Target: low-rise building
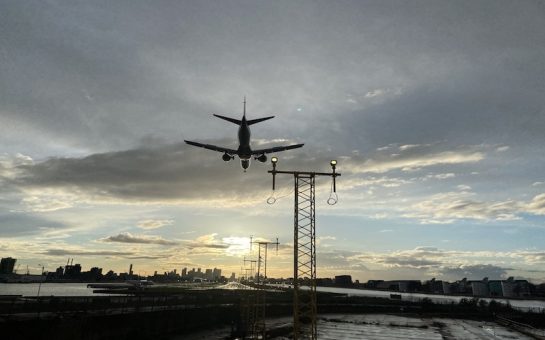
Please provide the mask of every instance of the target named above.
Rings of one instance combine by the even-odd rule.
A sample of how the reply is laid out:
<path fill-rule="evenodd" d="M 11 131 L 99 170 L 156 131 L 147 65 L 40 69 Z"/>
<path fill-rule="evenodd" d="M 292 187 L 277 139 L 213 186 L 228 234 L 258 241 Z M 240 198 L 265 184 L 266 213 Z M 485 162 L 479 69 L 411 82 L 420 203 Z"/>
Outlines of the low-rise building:
<path fill-rule="evenodd" d="M 338 275 L 340 276 L 335 276 L 335 285 L 338 286 L 351 286 L 352 284 L 352 279 L 351 275 Z"/>
<path fill-rule="evenodd" d="M 486 278 L 481 281 L 470 281 L 472 291 L 472 295 L 475 296 L 484 297 L 489 296 L 488 279 Z"/>
<path fill-rule="evenodd" d="M 515 280 L 511 276 L 508 280 L 502 281 L 502 291 L 504 297 L 525 297 L 530 296 L 530 288 L 529 284 L 527 280 Z"/>
<path fill-rule="evenodd" d="M 0 261 L 0 274 L 12 274 L 14 269 L 15 264 L 17 260 L 13 258 L 9 257 L 5 258 L 2 258 Z"/>

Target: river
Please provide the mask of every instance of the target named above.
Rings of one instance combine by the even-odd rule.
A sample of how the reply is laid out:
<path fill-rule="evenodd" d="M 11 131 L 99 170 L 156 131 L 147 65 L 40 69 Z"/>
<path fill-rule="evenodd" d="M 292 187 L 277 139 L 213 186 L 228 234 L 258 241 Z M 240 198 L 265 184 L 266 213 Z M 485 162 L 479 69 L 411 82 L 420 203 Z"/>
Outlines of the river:
<path fill-rule="evenodd" d="M 38 288 L 40 291 L 39 296 L 93 296 L 98 294 L 93 294 L 93 288 L 87 288 L 87 283 L 42 283 L 40 288 L 40 283 L 0 283 L 0 295 L 13 295 L 34 296 L 38 296 Z"/>
<path fill-rule="evenodd" d="M 448 303 L 453 302 L 458 303 L 462 298 L 471 299 L 471 297 L 464 296 L 432 295 L 417 293 L 404 293 L 384 291 L 328 287 L 317 287 L 317 291 L 324 292 L 339 293 L 343 294 L 364 296 L 389 298 L 391 293 L 400 294 L 403 300 L 414 301 L 419 301 L 424 298 L 428 298 L 437 303 Z M 97 296 L 93 292 L 93 288 L 87 288 L 87 283 L 41 283 L 40 296 Z M 40 283 L 0 283 L 0 295 L 12 295 L 37 296 Z M 539 300 L 507 299 L 499 298 L 495 298 L 496 301 L 505 304 L 509 303 L 514 308 L 525 311 L 541 312 L 545 312 L 545 300 Z M 235 287 L 228 285 L 218 287 L 216 288 L 231 289 L 240 289 L 240 287 Z M 491 302 L 492 298 L 481 298 Z M 275 286 L 288 287 L 284 285 L 271 285 Z"/>
<path fill-rule="evenodd" d="M 356 296 L 378 297 L 389 298 L 391 294 L 400 294 L 403 300 L 415 302 L 420 301 L 425 298 L 428 298 L 436 303 L 458 303 L 463 299 L 471 299 L 474 297 L 468 296 L 440 295 L 436 294 L 410 293 L 385 291 L 361 289 L 340 288 L 334 287 L 317 287 L 317 291 L 322 292 L 327 292 L 345 294 Z M 545 300 L 539 300 L 513 299 L 478 297 L 478 298 L 489 302 L 493 300 L 505 304 L 509 304 L 514 308 L 522 311 L 543 312 L 545 311 Z"/>

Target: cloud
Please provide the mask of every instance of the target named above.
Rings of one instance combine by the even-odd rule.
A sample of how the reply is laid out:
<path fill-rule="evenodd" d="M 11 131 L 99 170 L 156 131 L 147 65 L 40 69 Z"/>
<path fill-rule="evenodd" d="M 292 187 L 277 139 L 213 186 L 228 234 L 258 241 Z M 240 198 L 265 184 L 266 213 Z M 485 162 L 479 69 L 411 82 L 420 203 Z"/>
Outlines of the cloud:
<path fill-rule="evenodd" d="M 474 199 L 477 194 L 466 191 L 472 188 L 465 185 L 459 185 L 458 188 L 464 191 L 442 193 L 433 195 L 427 199 L 422 200 L 403 210 L 409 211 L 403 214 L 404 217 L 417 219 L 424 224 L 450 224 L 456 221 L 465 219 L 487 221 L 505 221 L 520 220 L 523 213 L 529 213 L 535 215 L 545 215 L 545 194 L 541 194 L 536 196 L 529 202 L 511 200 L 503 201 L 482 201 Z"/>
<path fill-rule="evenodd" d="M 22 165 L 17 168 L 21 172 L 16 181 L 17 186 L 29 196 L 23 200 L 25 204 L 42 211 L 48 211 L 72 206 L 73 202 L 112 203 L 175 203 L 200 201 L 204 203 L 219 202 L 226 204 L 251 204 L 257 199 L 262 200 L 268 192 L 268 186 L 263 185 L 263 173 L 256 168 L 264 165 L 257 164 L 247 173 L 243 173 L 236 162 L 225 164 L 221 159 L 221 154 L 203 150 L 196 150 L 184 144 L 173 144 L 150 148 L 145 148 L 96 154 L 81 158 L 54 158 L 32 165 Z M 159 222 L 142 222 L 140 226 L 149 227 L 171 222 L 165 221 Z M 56 192 L 56 202 L 51 201 L 46 192 Z M 323 164 L 330 163 L 328 158 Z M 39 196 L 44 191 L 43 197 Z"/>
<path fill-rule="evenodd" d="M 74 255 L 91 256 L 119 256 L 124 257 L 134 255 L 136 254 L 134 252 L 126 251 L 97 250 L 92 250 L 70 249 L 58 249 L 52 248 L 54 249 L 48 249 L 42 253 L 45 255 L 58 256 Z"/>
<path fill-rule="evenodd" d="M 438 265 L 442 262 L 431 260 L 423 259 L 401 258 L 387 258 L 380 262 L 386 265 L 390 265 L 396 267 L 402 267 L 421 268 L 425 268 Z"/>
<path fill-rule="evenodd" d="M 545 194 L 540 194 L 536 196 L 525 206 L 524 211 L 525 209 L 525 211 L 535 215 L 545 215 Z"/>
<path fill-rule="evenodd" d="M 229 248 L 230 244 L 216 238 L 217 233 L 210 234 L 204 235 L 198 237 L 194 240 L 190 240 L 182 242 L 190 249 L 195 249 L 204 248 L 213 249 L 224 250 Z M 249 240 L 248 243 L 249 245 Z"/>
<path fill-rule="evenodd" d="M 370 91 L 366 93 L 364 97 L 367 98 L 372 98 L 384 95 L 389 92 L 389 89 L 376 89 L 371 91 Z"/>
<path fill-rule="evenodd" d="M 409 218 L 416 218 L 422 223 L 426 224 L 443 223 L 451 223 L 457 220 L 463 219 L 486 220 L 495 220 L 499 221 L 514 220 L 521 219 L 517 216 L 519 203 L 514 201 L 492 202 L 486 202 L 473 199 L 475 194 L 463 191 L 464 192 L 451 192 L 436 194 L 427 199 L 414 204 L 406 208 L 407 212 L 403 216 Z"/>
<path fill-rule="evenodd" d="M 399 146 L 399 150 L 403 151 L 416 148 L 423 146 L 419 144 L 407 144 L 405 145 L 401 145 Z M 429 143 L 428 145 L 425 146 L 429 146 Z"/>
<path fill-rule="evenodd" d="M 390 144 L 388 145 L 376 148 L 376 151 L 384 151 L 389 150 L 396 146 L 395 144 Z"/>
<path fill-rule="evenodd" d="M 160 254 L 156 255 L 140 255 L 128 256 L 125 258 L 130 259 L 147 259 L 152 260 L 163 259 L 165 258 L 165 254 Z"/>
<path fill-rule="evenodd" d="M 462 265 L 455 267 L 441 267 L 438 271 L 442 277 L 454 278 L 458 278 L 458 280 L 462 278 L 467 278 L 470 280 L 478 280 L 487 277 L 492 280 L 501 279 L 505 279 L 509 276 L 508 271 L 513 270 L 513 268 L 504 267 L 495 265 L 485 264 L 480 264 L 476 265 Z"/>
<path fill-rule="evenodd" d="M 414 249 L 415 252 L 420 253 L 424 252 L 425 254 L 434 253 L 434 254 L 439 252 L 439 250 L 437 247 L 429 246 L 419 246 Z"/>
<path fill-rule="evenodd" d="M 317 262 L 320 270 L 337 271 L 344 271 L 357 269 L 358 270 L 366 270 L 365 265 L 359 262 L 353 261 L 350 259 L 358 253 L 358 252 L 342 250 L 329 250 L 325 251 L 317 251 Z"/>
<path fill-rule="evenodd" d="M 490 251 L 470 251 L 446 250 L 431 246 L 423 246 L 412 249 L 389 252 L 367 252 L 353 253 L 345 259 L 346 268 L 359 263 L 381 273 L 382 277 L 387 276 L 393 279 L 406 279 L 403 275 L 411 270 L 418 274 L 415 278 L 421 279 L 435 277 L 439 279 L 454 281 L 466 277 L 470 279 L 480 279 L 487 277 L 494 279 L 506 278 L 510 272 L 522 272 L 529 271 L 545 262 L 545 253 L 541 251 L 512 251 L 508 252 Z M 334 257 L 334 251 L 329 251 L 330 256 Z M 505 263 L 511 263 L 507 267 Z"/>
<path fill-rule="evenodd" d="M 30 211 L 49 212 L 72 208 L 87 204 L 181 204 L 222 207 L 253 206 L 264 201 L 270 191 L 268 183 L 264 185 L 263 180 L 270 181 L 258 168 L 264 166 L 258 163 L 247 173 L 242 173 L 238 164 L 221 162 L 217 153 L 194 149 L 184 144 L 169 144 L 129 150 L 95 154 L 80 158 L 54 158 L 39 162 L 24 162 L 16 167 L 16 175 L 11 181 L 23 197 L 20 202 Z M 407 148 L 394 158 L 380 152 L 365 158 L 358 155 L 339 157 L 339 167 L 345 174 L 342 178 L 342 188 L 346 190 L 353 189 L 353 195 L 359 187 L 369 187 L 368 195 L 374 195 L 378 187 L 394 189 L 403 185 L 413 185 L 428 179 L 444 179 L 456 177 L 452 171 L 409 178 L 388 176 L 362 176 L 368 172 L 397 171 L 437 165 L 471 163 L 484 159 L 483 146 L 460 147 L 455 151 L 436 151 L 446 146 L 436 143 L 432 147 L 428 145 Z M 541 196 L 536 196 L 532 202 L 509 200 L 489 202 L 479 199 L 477 194 L 468 192 L 471 188 L 465 184 L 459 186 L 460 192 L 449 192 L 434 194 L 420 199 L 415 203 L 407 203 L 415 199 L 390 201 L 395 196 L 387 196 L 385 191 L 381 190 L 382 197 L 389 199 L 388 212 L 383 208 L 373 214 L 378 218 L 398 216 L 415 219 L 424 224 L 448 224 L 460 219 L 490 221 L 520 220 L 522 211 L 534 214 L 543 214 Z M 290 154 L 280 164 L 293 169 L 308 168 L 319 168 L 329 163 L 330 156 L 325 152 L 316 157 L 301 149 L 297 157 Z M 139 221 L 138 226 L 143 229 L 159 228 L 174 223 L 168 219 L 147 219 Z M 392 212 L 392 207 L 397 207 L 397 211 Z"/>
<path fill-rule="evenodd" d="M 137 225 L 139 228 L 144 229 L 150 230 L 151 229 L 156 229 L 160 228 L 164 226 L 171 225 L 174 223 L 174 220 L 164 220 L 166 219 L 160 220 L 156 220 L 150 219 L 152 220 L 143 220 L 138 222 Z"/>
<path fill-rule="evenodd" d="M 316 238 L 316 245 L 320 247 L 330 247 L 331 245 L 326 242 L 329 241 L 336 241 L 337 239 L 336 237 L 327 235 L 325 236 L 321 236 Z"/>
<path fill-rule="evenodd" d="M 188 244 L 188 247 L 192 249 L 197 248 L 204 248 L 221 249 L 225 249 L 229 248 L 229 245 L 224 244 L 220 243 L 212 244 L 205 244 L 192 243 Z"/>
<path fill-rule="evenodd" d="M 11 179 L 15 178 L 18 173 L 18 167 L 24 165 L 30 165 L 34 164 L 34 160 L 30 156 L 19 153 L 15 153 L 14 155 L 4 154 L 0 155 L 0 179 Z"/>
<path fill-rule="evenodd" d="M 39 162 L 17 166 L 18 174 L 14 180 L 17 186 L 27 196 L 21 201 L 32 210 L 45 212 L 68 208 L 87 202 L 98 203 L 136 204 L 141 203 L 192 203 L 214 205 L 250 205 L 262 200 L 269 192 L 268 185 L 263 184 L 263 174 L 258 168 L 265 166 L 257 162 L 247 173 L 242 173 L 236 162 L 225 163 L 221 161 L 220 154 L 209 151 L 192 148 L 184 144 L 170 144 L 120 151 L 94 154 L 80 158 L 54 158 Z M 355 175 L 368 172 L 384 172 L 397 169 L 412 169 L 443 164 L 454 164 L 479 161 L 484 158 L 483 153 L 469 149 L 465 150 L 437 152 L 429 150 L 408 151 L 393 159 L 380 154 L 366 160 L 358 156 L 339 157 L 339 166 L 344 171 Z M 318 169 L 326 167 L 331 157 L 328 152 L 320 152 L 318 157 L 307 151 L 299 150 L 296 157 L 288 153 L 280 165 L 295 169 Z M 410 183 L 409 179 L 383 177 L 353 178 L 347 177 L 345 184 L 350 187 L 378 185 L 384 187 L 391 188 Z M 140 226 L 154 227 L 168 222 L 141 222 Z M 448 178 L 452 175 L 437 175 L 437 178 Z M 223 140 L 214 143 L 223 144 Z"/>
<path fill-rule="evenodd" d="M 383 176 L 379 177 L 370 176 L 361 178 L 357 177 L 345 179 L 343 179 L 342 184 L 343 189 L 352 189 L 360 187 L 365 187 L 378 186 L 386 188 L 393 188 L 401 186 L 405 184 L 411 183 L 414 181 L 400 178 L 388 177 Z"/>
<path fill-rule="evenodd" d="M 63 230 L 69 228 L 68 224 L 58 221 L 52 220 L 43 216 L 30 213 L 10 212 L 0 213 L 0 231 L 2 237 L 21 237 L 38 234 L 41 234 Z"/>
<path fill-rule="evenodd" d="M 41 196 L 27 196 L 22 199 L 21 203 L 27 206 L 30 211 L 39 212 L 48 212 L 65 209 L 72 207 L 75 199 L 76 200 L 76 196 L 65 195 L 64 193 L 59 193 L 59 195 L 44 195 L 42 192 Z"/>
<path fill-rule="evenodd" d="M 458 134 L 475 138 L 488 129 L 492 135 L 506 130 L 516 132 L 526 124 L 542 128 L 540 117 L 532 117 L 533 109 L 543 102 L 537 95 L 541 82 L 541 19 L 538 5 L 531 3 L 506 5 L 488 1 L 486 5 L 470 3 L 452 7 L 442 2 L 418 5 L 400 5 L 393 9 L 384 3 L 369 8 L 359 3 L 341 6 L 294 3 L 282 4 L 283 11 L 276 4 L 262 3 L 250 7 L 217 5 L 218 16 L 209 3 L 196 6 L 173 4 L 158 7 L 143 3 L 128 7 L 115 4 L 98 5 L 73 3 L 65 6 L 35 1 L 31 10 L 16 2 L 8 5 L 1 18 L 5 23 L 6 65 L 2 68 L 6 90 L 2 102 L 13 118 L 39 128 L 40 134 L 60 135 L 67 145 L 124 148 L 137 137 L 149 133 L 150 127 L 171 139 L 182 131 L 188 135 L 196 124 L 201 132 L 207 125 L 198 120 L 203 114 L 226 108 L 236 94 L 249 88 L 256 107 L 289 114 L 297 107 L 304 107 L 311 117 L 332 117 L 333 122 L 353 108 L 363 124 L 345 124 L 375 143 L 391 138 L 417 144 L 430 135 L 449 136 Z M 285 129 L 295 129 L 311 120 L 303 116 Z M 313 125 L 331 130 L 331 122 L 314 119 Z M 256 72 L 242 73 L 243 64 L 256 66 Z M 236 52 L 229 48 L 235 41 L 239 46 Z M 357 104 L 344 102 L 348 94 Z M 241 34 L 249 37 L 244 41 L 236 41 Z M 180 124 L 179 113 L 184 113 L 184 124 Z M 455 26 L 462 18 L 468 25 Z M 195 46 L 189 52 L 179 46 Z M 521 119 L 511 119 L 515 111 Z M 391 90 L 398 96 L 385 96 Z M 384 25 L 375 25 L 378 17 Z M 314 140 L 324 139 L 318 133 Z M 357 135 L 349 132 L 347 139 Z"/>
<path fill-rule="evenodd" d="M 425 268 L 437 267 L 443 263 L 443 258 L 453 254 L 447 254 L 435 247 L 416 247 L 415 249 L 411 250 L 393 252 L 389 254 L 381 254 L 365 253 L 354 256 L 353 259 L 368 261 L 379 263 L 387 267 L 395 267 L 416 268 L 420 269 Z"/>
<path fill-rule="evenodd" d="M 359 164 L 354 162 L 346 169 L 351 172 L 367 172 L 382 173 L 394 170 L 399 170 L 408 171 L 416 169 L 438 165 L 448 165 L 479 162 L 485 158 L 482 152 L 470 150 L 462 150 L 460 151 L 447 151 L 435 153 L 423 154 L 401 154 L 388 158 L 383 157 L 376 159 L 372 159 L 366 160 Z"/>
<path fill-rule="evenodd" d="M 521 251 L 519 252 L 515 252 L 511 255 L 514 257 L 520 257 L 524 259 L 524 261 L 525 261 L 531 264 L 545 264 L 545 251 Z"/>
<path fill-rule="evenodd" d="M 170 241 L 157 236 L 139 235 L 133 235 L 127 232 L 125 232 L 114 236 L 110 236 L 99 240 L 99 241 L 104 242 L 133 243 L 144 244 L 171 245 L 175 245 L 180 243 L 174 241 Z"/>
<path fill-rule="evenodd" d="M 318 240 L 322 240 L 320 241 L 327 240 L 334 240 L 338 239 L 334 236 L 320 236 L 319 238 L 318 236 Z"/>
<path fill-rule="evenodd" d="M 445 179 L 452 178 L 456 177 L 454 173 L 442 173 L 440 174 L 429 174 L 424 177 L 425 180 L 430 179 L 437 179 L 441 180 Z"/>

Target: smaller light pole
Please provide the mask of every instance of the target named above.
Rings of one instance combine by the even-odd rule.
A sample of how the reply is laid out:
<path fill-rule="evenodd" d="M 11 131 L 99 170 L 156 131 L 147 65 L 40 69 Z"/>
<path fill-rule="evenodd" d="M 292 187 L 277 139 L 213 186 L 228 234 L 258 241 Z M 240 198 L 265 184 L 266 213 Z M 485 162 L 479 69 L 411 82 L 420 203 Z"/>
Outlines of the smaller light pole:
<path fill-rule="evenodd" d="M 38 265 L 41 267 L 41 275 L 38 289 L 37 296 L 38 298 L 40 295 L 41 285 L 43 280 L 44 270 L 44 266 L 41 264 Z"/>

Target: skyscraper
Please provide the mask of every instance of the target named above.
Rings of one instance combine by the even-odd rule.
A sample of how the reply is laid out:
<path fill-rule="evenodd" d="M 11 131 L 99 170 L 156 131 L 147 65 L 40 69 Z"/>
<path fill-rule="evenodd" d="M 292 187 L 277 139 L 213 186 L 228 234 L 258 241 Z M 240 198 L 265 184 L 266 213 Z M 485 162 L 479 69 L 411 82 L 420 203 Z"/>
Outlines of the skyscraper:
<path fill-rule="evenodd" d="M 221 276 L 221 269 L 214 268 L 213 271 L 212 277 L 213 275 L 213 280 L 219 280 Z"/>

